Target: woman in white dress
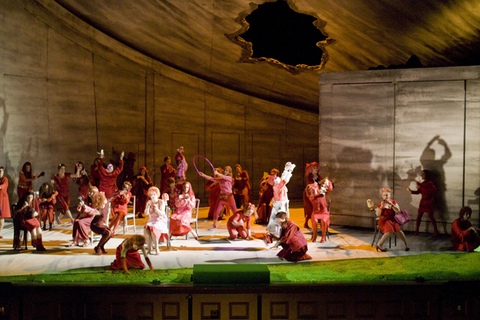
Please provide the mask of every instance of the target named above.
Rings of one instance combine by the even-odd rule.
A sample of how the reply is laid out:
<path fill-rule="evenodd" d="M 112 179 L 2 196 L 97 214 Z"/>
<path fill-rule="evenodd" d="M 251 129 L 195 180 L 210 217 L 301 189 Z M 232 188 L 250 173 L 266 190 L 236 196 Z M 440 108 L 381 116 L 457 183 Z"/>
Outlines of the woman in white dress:
<path fill-rule="evenodd" d="M 160 190 L 156 187 L 150 187 L 148 191 L 149 200 L 146 205 L 145 214 L 149 216 L 149 221 L 145 226 L 144 233 L 148 249 L 146 253 L 151 254 L 152 247 L 155 247 L 156 255 L 159 255 L 158 240 L 167 243 L 168 239 L 168 231 L 166 211 L 166 207 L 168 200 L 168 194 L 164 194 L 160 200 Z"/>

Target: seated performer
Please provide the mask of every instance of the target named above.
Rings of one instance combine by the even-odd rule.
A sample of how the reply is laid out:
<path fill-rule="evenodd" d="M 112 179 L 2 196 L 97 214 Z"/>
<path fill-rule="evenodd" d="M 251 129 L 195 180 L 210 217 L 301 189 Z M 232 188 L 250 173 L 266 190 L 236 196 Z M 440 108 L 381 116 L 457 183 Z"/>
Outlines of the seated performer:
<path fill-rule="evenodd" d="M 182 236 L 191 233 L 196 240 L 198 240 L 198 237 L 195 231 L 191 228 L 190 223 L 192 216 L 192 211 L 195 206 L 196 198 L 195 200 L 195 195 L 189 182 L 184 182 L 182 186 L 182 191 L 175 197 L 175 201 L 176 211 L 171 215 L 170 220 L 170 236 Z"/>
<path fill-rule="evenodd" d="M 43 223 L 43 230 L 47 230 L 47 216 L 49 221 L 49 231 L 53 231 L 53 223 L 54 221 L 56 197 L 58 193 L 56 190 L 54 193 L 54 189 L 52 183 L 46 182 L 41 185 L 39 192 L 38 198 L 39 202 L 40 218 Z"/>
<path fill-rule="evenodd" d="M 73 236 L 73 241 L 70 245 L 70 247 L 75 246 L 79 246 L 82 241 L 85 248 L 90 244 L 89 238 L 89 234 L 92 222 L 94 218 L 96 213 L 95 209 L 90 206 L 87 206 L 81 196 L 79 198 L 80 202 L 77 208 L 78 216 L 74 220 L 72 236 Z"/>
<path fill-rule="evenodd" d="M 288 217 L 289 213 L 289 209 L 288 190 L 286 186 L 292 176 L 292 172 L 295 167 L 295 165 L 287 161 L 283 172 L 281 178 L 276 175 L 269 177 L 269 184 L 271 184 L 273 188 L 274 194 L 273 199 L 273 203 L 271 215 L 266 229 L 267 233 L 266 241 L 269 243 L 273 242 L 273 239 L 279 239 L 281 231 L 281 226 L 277 222 L 275 217 L 278 212 L 286 212 Z"/>
<path fill-rule="evenodd" d="M 20 207 L 16 210 L 15 214 L 19 216 L 20 223 L 22 227 L 28 230 L 31 235 L 32 242 L 32 246 L 36 247 L 36 251 L 46 251 L 43 245 L 42 238 L 42 233 L 39 220 L 37 219 L 38 214 L 35 210 L 36 205 L 34 200 L 34 196 L 33 192 L 27 191 L 23 194 L 22 200 L 20 198 L 19 205 Z"/>
<path fill-rule="evenodd" d="M 165 213 L 168 200 L 168 194 L 164 194 L 160 200 L 160 190 L 156 187 L 152 187 L 147 191 L 150 199 L 147 203 L 145 211 L 145 215 L 149 215 L 149 220 L 145 226 L 144 233 L 148 249 L 146 253 L 151 254 L 152 246 L 155 246 L 156 255 L 159 255 L 158 241 L 161 241 L 167 244 L 168 236 L 167 217 Z"/>
<path fill-rule="evenodd" d="M 115 231 L 119 224 L 123 220 L 126 215 L 128 210 L 127 206 L 130 201 L 131 195 L 130 190 L 132 187 L 131 183 L 126 180 L 123 184 L 123 188 L 118 195 L 114 196 L 111 202 L 112 210 L 112 218 L 109 222 L 109 227 L 111 230 L 113 236 L 115 233 Z"/>
<path fill-rule="evenodd" d="M 229 240 L 234 240 L 238 237 L 246 239 L 251 241 L 251 217 L 253 213 L 254 215 L 255 209 L 255 205 L 248 203 L 243 210 L 238 211 L 230 217 L 227 223 L 227 227 L 229 234 Z M 244 224 L 246 221 L 246 227 Z"/>
<path fill-rule="evenodd" d="M 148 257 L 144 247 L 145 241 L 145 237 L 141 235 L 135 235 L 130 238 L 125 240 L 117 247 L 116 252 L 116 260 L 113 261 L 109 269 L 110 270 L 124 270 L 128 274 L 131 272 L 127 269 L 139 269 L 143 270 L 145 266 L 138 251 L 141 250 L 149 267 L 152 272 L 154 272 L 154 270 L 150 260 Z"/>
<path fill-rule="evenodd" d="M 326 194 L 332 191 L 333 187 L 331 182 L 326 178 L 325 178 L 318 183 L 316 182 L 307 185 L 307 193 L 309 201 L 312 203 L 312 212 L 311 216 L 312 224 L 312 237 L 311 241 L 314 242 L 316 241 L 317 231 L 317 225 L 320 220 L 322 231 L 322 237 L 320 241 L 321 243 L 325 242 L 325 238 L 326 232 L 330 224 L 330 216 L 326 199 Z"/>
<path fill-rule="evenodd" d="M 214 219 L 214 223 L 210 230 L 215 230 L 217 227 L 217 223 L 220 213 L 225 205 L 231 209 L 233 213 L 237 213 L 237 208 L 233 197 L 232 188 L 233 179 L 232 176 L 232 171 L 230 166 L 226 166 L 223 174 L 216 170 L 214 172 L 214 177 L 209 176 L 203 173 L 199 172 L 200 175 L 205 179 L 219 184 L 220 192 L 216 206 L 213 219 Z"/>
<path fill-rule="evenodd" d="M 313 258 L 307 254 L 308 248 L 307 242 L 303 234 L 298 226 L 293 222 L 288 219 L 288 214 L 285 212 L 277 212 L 276 217 L 277 222 L 281 227 L 281 232 L 280 237 L 276 243 L 272 248 L 276 249 L 280 244 L 282 247 L 282 249 L 277 255 L 280 259 L 284 259 L 288 261 L 294 261 L 308 260 Z"/>
<path fill-rule="evenodd" d="M 461 251 L 473 252 L 476 248 L 480 246 L 480 229 L 473 227 L 471 222 L 469 220 L 473 210 L 469 207 L 462 207 L 459 213 L 459 218 L 455 220 L 452 225 L 451 235 L 451 239 L 453 246 L 452 250 Z"/>
<path fill-rule="evenodd" d="M 95 254 L 100 255 L 103 253 L 107 253 L 104 247 L 107 242 L 112 236 L 113 234 L 109 227 L 104 224 L 106 218 L 109 213 L 108 210 L 106 195 L 102 192 L 98 192 L 98 190 L 96 187 L 92 187 L 90 192 L 95 193 L 91 196 L 92 200 L 92 206 L 90 208 L 95 210 L 95 215 L 91 223 L 90 229 L 96 234 L 103 235 L 96 247 L 94 248 Z M 87 205 L 86 208 L 89 208 Z"/>

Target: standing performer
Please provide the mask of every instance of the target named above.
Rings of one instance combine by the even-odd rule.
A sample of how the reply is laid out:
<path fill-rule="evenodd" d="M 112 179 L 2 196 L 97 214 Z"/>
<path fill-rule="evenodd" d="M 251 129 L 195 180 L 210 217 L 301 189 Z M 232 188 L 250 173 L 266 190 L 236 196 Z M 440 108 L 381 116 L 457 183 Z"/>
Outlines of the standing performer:
<path fill-rule="evenodd" d="M 89 174 L 85 169 L 83 163 L 79 161 L 78 164 L 79 177 L 75 179 L 79 190 L 79 194 L 82 200 L 84 201 L 88 195 L 89 190 L 91 183 L 91 178 Z"/>
<path fill-rule="evenodd" d="M 70 218 L 72 225 L 74 221 L 72 214 L 70 210 L 70 203 L 69 180 L 71 178 L 77 178 L 80 176 L 79 171 L 79 166 L 77 162 L 75 165 L 76 170 L 76 174 L 66 173 L 66 168 L 65 164 L 58 164 L 58 172 L 52 179 L 52 184 L 57 187 L 58 194 L 56 198 L 57 201 L 60 205 L 61 209 L 61 215 L 57 219 L 57 223 L 62 225 L 61 218 L 66 215 Z"/>
<path fill-rule="evenodd" d="M 96 255 L 100 255 L 103 253 L 107 253 L 104 247 L 107 242 L 112 236 L 113 234 L 109 227 L 104 224 L 105 219 L 109 213 L 108 210 L 108 205 L 106 208 L 106 204 L 108 203 L 104 193 L 97 190 L 91 187 L 92 199 L 92 207 L 95 211 L 95 215 L 91 223 L 90 228 L 95 234 L 103 235 L 102 237 L 97 245 L 94 249 Z"/>
<path fill-rule="evenodd" d="M 207 181 L 205 185 L 205 189 L 209 191 L 210 191 L 209 196 L 208 203 L 209 201 L 209 210 L 207 218 L 209 219 L 213 219 L 215 210 L 216 210 L 217 204 L 219 200 L 220 188 L 219 184 L 215 181 Z M 220 167 L 214 169 L 223 174 L 223 169 Z M 215 175 L 214 170 L 211 174 Z"/>
<path fill-rule="evenodd" d="M 116 184 L 116 180 L 118 176 L 123 169 L 123 162 L 124 152 L 122 151 L 120 155 L 120 159 L 118 167 L 114 171 L 114 166 L 111 164 L 108 165 L 106 169 L 103 167 L 103 161 L 104 155 L 102 150 L 100 157 L 98 161 L 98 171 L 100 175 L 100 180 L 98 188 L 100 192 L 104 192 L 106 197 L 108 199 L 118 191 L 117 185 Z"/>
<path fill-rule="evenodd" d="M 136 214 L 138 213 L 138 218 L 144 218 L 143 213 L 144 213 L 146 204 L 148 200 L 148 192 L 149 188 L 153 186 L 152 181 L 145 166 L 142 166 L 139 170 L 139 172 L 135 178 L 133 185 L 132 194 L 135 195 L 135 200 L 136 204 L 135 206 Z"/>
<path fill-rule="evenodd" d="M 132 187 L 131 183 L 126 180 L 123 184 L 122 192 L 121 190 L 116 196 L 114 196 L 111 202 L 112 211 L 112 218 L 109 222 L 109 227 L 112 233 L 112 236 L 115 235 L 115 231 L 119 224 L 124 218 L 127 214 L 128 210 L 128 204 L 130 201 L 132 194 L 129 192 Z"/>
<path fill-rule="evenodd" d="M 303 234 L 298 226 L 293 222 L 288 219 L 288 214 L 285 212 L 278 212 L 275 217 L 276 221 L 281 227 L 281 233 L 280 237 L 276 243 L 272 248 L 275 249 L 280 245 L 282 246 L 282 249 L 277 255 L 280 259 L 294 262 L 304 260 L 308 260 L 313 258 L 305 252 L 308 252 L 308 247 L 307 242 Z"/>
<path fill-rule="evenodd" d="M 233 189 L 234 198 L 236 203 L 236 208 L 241 208 L 245 204 L 251 203 L 252 195 L 251 188 L 249 182 L 249 176 L 246 170 L 242 170 L 241 164 L 236 164 L 235 169 Z"/>
<path fill-rule="evenodd" d="M 35 205 L 34 196 L 33 192 L 27 191 L 19 202 L 20 208 L 16 210 L 15 214 L 19 216 L 21 222 L 21 226 L 29 231 L 31 235 L 32 242 L 32 246 L 36 247 L 36 251 L 46 251 L 43 245 L 42 238 L 42 233 L 39 220 L 37 218 L 38 214 L 35 210 Z"/>
<path fill-rule="evenodd" d="M 472 252 L 480 246 L 480 229 L 472 226 L 472 224 L 469 220 L 473 210 L 469 207 L 462 207 L 459 213 L 459 218 L 454 221 L 452 225 L 451 234 L 451 239 L 453 246 L 453 250 L 459 251 L 463 251 Z"/>
<path fill-rule="evenodd" d="M 390 238 L 393 234 L 397 235 L 404 243 L 406 252 L 410 250 L 408 246 L 406 238 L 398 223 L 394 218 L 396 213 L 400 212 L 400 208 L 396 201 L 391 198 L 391 190 L 388 188 L 381 189 L 382 201 L 377 204 L 376 214 L 379 218 L 378 223 L 380 230 L 384 234 L 377 244 L 376 249 L 378 251 L 386 252 L 388 250 L 383 247 L 384 242 Z"/>
<path fill-rule="evenodd" d="M 171 215 L 170 220 L 170 236 L 182 236 L 191 233 L 196 240 L 198 240 L 198 237 L 195 231 L 191 228 L 190 223 L 192 216 L 192 211 L 195 206 L 195 195 L 189 182 L 182 183 L 182 190 L 174 199 L 177 210 Z"/>
<path fill-rule="evenodd" d="M 232 192 L 232 183 L 233 181 L 231 168 L 230 166 L 226 166 L 223 174 L 216 170 L 214 172 L 214 177 L 209 176 L 203 173 L 199 172 L 200 176 L 207 180 L 219 183 L 220 192 L 213 218 L 214 222 L 213 226 L 208 230 L 213 230 L 217 229 L 217 222 L 221 211 L 224 205 L 231 209 L 234 214 L 237 212 L 237 207 L 236 207 Z"/>
<path fill-rule="evenodd" d="M 168 186 L 168 188 L 166 193 L 168 194 L 168 206 L 171 210 L 173 213 L 176 209 L 175 200 L 178 193 L 180 192 L 174 179 L 175 178 L 170 178 L 167 180 Z"/>
<path fill-rule="evenodd" d="M 307 192 L 308 198 L 312 205 L 312 212 L 311 216 L 312 224 L 312 237 L 311 241 L 314 242 L 316 241 L 318 221 L 320 221 L 322 230 L 322 237 L 320 241 L 321 243 L 325 243 L 325 238 L 326 232 L 330 224 L 330 216 L 326 199 L 326 194 L 332 191 L 333 187 L 331 182 L 327 178 L 323 178 L 319 183 L 315 182 L 307 185 Z"/>
<path fill-rule="evenodd" d="M 429 170 L 422 170 L 422 176 L 423 182 L 419 182 L 415 180 L 411 180 L 416 182 L 418 188 L 415 192 L 406 186 L 406 190 L 413 194 L 421 194 L 422 196 L 420 201 L 416 223 L 415 235 L 417 235 L 419 231 L 419 227 L 423 214 L 427 213 L 430 220 L 431 220 L 434 231 L 433 236 L 438 236 L 438 231 L 434 215 L 435 207 L 435 198 L 436 188 L 432 180 L 432 172 Z"/>
<path fill-rule="evenodd" d="M 323 179 L 318 174 L 319 168 L 319 164 L 316 162 L 306 164 L 305 175 L 307 178 L 307 185 L 315 183 L 313 182 L 318 182 Z M 306 187 L 303 192 L 304 215 L 305 219 L 304 228 L 309 228 L 308 222 L 310 219 L 313 211 L 313 207 L 312 202 L 308 199 L 307 187 Z"/>
<path fill-rule="evenodd" d="M 176 178 L 179 180 L 186 180 L 186 172 L 188 168 L 188 165 L 186 161 L 184 154 L 183 156 L 184 149 L 183 145 L 177 149 L 177 153 L 175 157 L 177 168 Z"/>
<path fill-rule="evenodd" d="M 47 230 L 47 216 L 49 221 L 49 231 L 53 231 L 53 224 L 55 212 L 56 196 L 58 195 L 58 191 L 54 191 L 53 184 L 46 182 L 41 185 L 39 192 L 39 207 L 41 220 L 43 223 L 43 230 Z"/>
<path fill-rule="evenodd" d="M 175 178 L 175 176 L 177 171 L 175 170 L 171 164 L 171 158 L 167 155 L 164 159 L 164 165 L 161 166 L 161 183 L 160 190 L 161 194 L 166 193 L 168 193 L 167 188 L 168 190 L 168 185 L 167 180 L 170 178 Z"/>
<path fill-rule="evenodd" d="M 151 187 L 148 192 L 150 199 L 147 203 L 145 211 L 145 215 L 149 215 L 149 221 L 145 226 L 144 233 L 148 249 L 146 253 L 151 254 L 152 246 L 155 246 L 156 255 L 159 254 L 158 242 L 161 241 L 167 244 L 168 238 L 168 232 L 166 211 L 166 207 L 168 199 L 168 195 L 164 194 L 160 200 L 160 190 L 156 187 Z"/>
<path fill-rule="evenodd" d="M 99 162 L 100 158 L 96 158 L 91 166 L 91 171 L 90 169 L 92 180 L 93 178 L 92 185 L 98 188 L 100 183 L 100 179 L 101 177 L 99 171 Z M 99 153 L 102 157 L 103 153 L 103 149 L 101 153 Z"/>
<path fill-rule="evenodd" d="M 19 179 L 17 189 L 17 193 L 19 200 L 23 197 L 24 193 L 28 191 L 33 192 L 33 190 L 32 181 L 40 177 L 44 176 L 45 173 L 43 172 L 35 176 L 32 172 L 33 172 L 32 166 L 30 162 L 25 162 L 22 167 L 22 169 L 19 173 Z"/>
<path fill-rule="evenodd" d="M 142 261 L 138 250 L 141 250 L 149 267 L 152 272 L 154 272 L 151 262 L 146 253 L 144 245 L 146 240 L 144 236 L 140 235 L 135 235 L 130 238 L 125 240 L 117 247 L 116 252 L 116 258 L 109 269 L 110 270 L 124 270 L 128 274 L 131 272 L 127 269 L 139 269 L 143 270 L 145 266 Z"/>
<path fill-rule="evenodd" d="M 8 179 L 4 176 L 5 168 L 2 166 L 0 166 L 0 239 L 3 239 L 2 231 L 4 226 L 4 219 L 6 218 L 10 218 L 11 216 L 9 200 L 9 197 L 7 192 L 8 186 Z"/>
<path fill-rule="evenodd" d="M 278 176 L 280 174 L 279 170 L 275 168 L 271 170 L 270 175 L 265 172 L 264 171 L 264 175 L 260 181 L 259 195 L 260 195 L 257 212 L 256 219 L 257 224 L 263 223 L 268 223 L 270 217 L 271 211 L 271 201 L 273 197 L 273 186 L 269 182 L 269 176 Z"/>
<path fill-rule="evenodd" d="M 229 240 L 234 240 L 238 237 L 246 239 L 251 241 L 251 217 L 255 212 L 255 205 L 248 203 L 243 210 L 239 210 L 234 214 L 230 217 L 227 223 L 227 227 L 229 234 Z M 246 223 L 246 226 L 243 224 Z"/>
<path fill-rule="evenodd" d="M 273 242 L 273 239 L 279 239 L 281 232 L 281 227 L 275 218 L 278 212 L 286 212 L 288 218 L 289 214 L 289 209 L 288 190 L 286 186 L 292 176 L 292 172 L 295 167 L 295 165 L 287 161 L 281 178 L 276 175 L 269 177 L 269 183 L 272 185 L 274 193 L 273 200 L 272 212 L 266 229 L 267 233 L 266 241 L 269 243 Z"/>

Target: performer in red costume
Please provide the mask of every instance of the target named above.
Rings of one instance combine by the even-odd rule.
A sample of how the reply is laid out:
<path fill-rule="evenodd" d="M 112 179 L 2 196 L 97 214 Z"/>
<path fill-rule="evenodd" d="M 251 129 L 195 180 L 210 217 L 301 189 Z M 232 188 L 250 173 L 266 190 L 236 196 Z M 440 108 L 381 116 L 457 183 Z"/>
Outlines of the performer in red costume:
<path fill-rule="evenodd" d="M 280 245 L 282 246 L 282 249 L 277 255 L 280 259 L 294 262 L 304 260 L 308 260 L 313 258 L 305 252 L 308 252 L 308 247 L 307 242 L 303 234 L 298 226 L 293 222 L 288 220 L 288 216 L 286 212 L 278 212 L 275 218 L 277 222 L 281 227 L 281 234 L 279 239 L 276 243 L 272 248 L 275 249 Z"/>
<path fill-rule="evenodd" d="M 33 192 L 27 191 L 19 202 L 20 208 L 16 210 L 15 214 L 19 216 L 21 222 L 21 226 L 29 231 L 31 235 L 32 242 L 32 246 L 36 247 L 37 251 L 45 251 L 42 241 L 42 233 L 39 220 L 37 219 L 38 214 L 35 210 L 36 205 L 34 200 L 34 196 Z"/>
<path fill-rule="evenodd" d="M 89 174 L 85 169 L 83 163 L 79 161 L 78 164 L 79 177 L 75 179 L 77 185 L 79 190 L 79 194 L 82 200 L 84 201 L 88 195 L 89 189 L 91 184 L 91 180 L 92 180 Z"/>
<path fill-rule="evenodd" d="M 106 204 L 108 203 L 104 193 L 99 191 L 95 188 L 91 187 L 91 195 L 89 194 L 92 200 L 92 204 L 91 208 L 95 210 L 95 215 L 91 223 L 90 228 L 95 234 L 103 235 L 102 237 L 97 245 L 94 249 L 96 255 L 100 255 L 103 253 L 107 253 L 104 247 L 107 242 L 112 236 L 113 234 L 109 227 L 104 224 L 105 219 L 109 213 Z"/>
<path fill-rule="evenodd" d="M 268 223 L 270 216 L 272 207 L 271 202 L 274 193 L 272 184 L 268 182 L 270 176 L 277 176 L 280 174 L 279 170 L 274 168 L 271 171 L 269 176 L 265 171 L 264 175 L 260 181 L 259 192 L 260 196 L 258 206 L 256 217 L 255 216 L 257 225 L 261 223 L 263 224 Z"/>
<path fill-rule="evenodd" d="M 77 162 L 75 165 L 76 170 L 76 174 L 66 173 L 66 166 L 63 164 L 58 165 L 58 172 L 52 179 L 52 184 L 57 188 L 58 194 L 56 197 L 56 201 L 60 204 L 61 210 L 61 215 L 57 219 L 57 224 L 62 224 L 61 217 L 67 215 L 70 219 L 73 226 L 74 220 L 72 214 L 69 208 L 70 204 L 69 179 L 74 178 L 80 177 L 79 170 L 79 166 Z"/>
<path fill-rule="evenodd" d="M 174 199 L 177 210 L 171 215 L 170 220 L 170 236 L 182 236 L 191 233 L 196 240 L 198 240 L 198 237 L 195 231 L 191 228 L 190 223 L 192 215 L 192 211 L 195 206 L 195 195 L 189 182 L 182 183 L 182 190 Z"/>
<path fill-rule="evenodd" d="M 435 218 L 434 219 L 435 204 L 434 202 L 435 198 L 436 188 L 434 184 L 431 179 L 433 173 L 429 170 L 422 170 L 422 176 L 423 182 L 419 182 L 411 179 L 417 183 L 418 189 L 414 191 L 407 187 L 406 190 L 414 194 L 421 194 L 422 196 L 419 206 L 416 222 L 415 236 L 419 231 L 419 226 L 421 222 L 421 219 L 424 213 L 427 213 L 430 220 L 431 220 L 434 231 L 433 236 L 437 236 L 439 232 L 438 231 Z"/>
<path fill-rule="evenodd" d="M 97 212 L 94 208 L 85 204 L 84 200 L 80 199 L 79 205 L 77 206 L 78 216 L 74 221 L 73 230 L 72 237 L 73 235 L 73 241 L 70 245 L 70 247 L 75 246 L 79 246 L 80 242 L 84 242 L 83 243 L 84 248 L 90 244 L 89 237 L 89 233 L 91 226 L 91 224 Z"/>
<path fill-rule="evenodd" d="M 378 243 L 376 247 L 377 251 L 387 252 L 383 245 L 387 239 L 388 240 L 393 234 L 397 235 L 404 243 L 406 252 L 410 250 L 408 246 L 406 238 L 398 223 L 394 218 L 395 214 L 399 212 L 400 208 L 396 201 L 391 198 L 391 190 L 388 188 L 383 188 L 381 191 L 382 201 L 378 203 L 376 211 L 376 215 L 379 217 L 378 224 L 380 231 L 384 234 Z"/>
<path fill-rule="evenodd" d="M 114 166 L 111 164 L 108 165 L 106 169 L 103 167 L 103 161 L 104 155 L 102 149 L 98 163 L 98 171 L 100 175 L 100 180 L 98 188 L 100 192 L 104 192 L 106 197 L 108 199 L 118 191 L 116 183 L 116 179 L 123 169 L 123 162 L 124 152 L 122 151 L 120 155 L 120 159 L 118 167 L 114 171 Z"/>
<path fill-rule="evenodd" d="M 7 192 L 8 186 L 8 179 L 4 176 L 5 168 L 2 166 L 0 166 L 0 239 L 3 239 L 2 231 L 4 226 L 4 219 L 6 218 L 10 218 L 11 216 L 9 200 L 9 197 Z"/>
<path fill-rule="evenodd" d="M 245 204 L 251 203 L 252 195 L 251 188 L 249 182 L 249 176 L 246 170 L 242 170 L 241 164 L 235 164 L 235 170 L 233 188 L 233 193 L 237 208 L 241 208 Z"/>
<path fill-rule="evenodd" d="M 171 164 L 171 158 L 167 155 L 164 159 L 164 165 L 161 166 L 161 186 L 160 188 L 161 194 L 166 193 L 168 193 L 167 188 L 168 190 L 168 185 L 167 180 L 170 178 L 175 178 L 176 171 Z"/>
<path fill-rule="evenodd" d="M 330 224 L 330 216 L 326 199 L 326 194 L 332 191 L 333 189 L 332 183 L 327 178 L 323 178 L 319 183 L 314 182 L 306 186 L 308 198 L 312 205 L 312 212 L 311 216 L 312 224 L 312 237 L 311 241 L 314 242 L 316 241 L 318 221 L 320 221 L 322 230 L 322 237 L 320 241 L 321 243 L 325 242 L 325 238 L 326 232 Z"/>
<path fill-rule="evenodd" d="M 118 195 L 114 196 L 111 202 L 112 212 L 112 218 L 109 222 L 109 227 L 113 236 L 115 233 L 115 231 L 119 224 L 123 220 L 126 215 L 128 211 L 127 207 L 132 195 L 130 191 L 132 187 L 131 183 L 126 180 L 123 184 L 122 192 L 121 190 Z"/>
<path fill-rule="evenodd" d="M 153 186 L 153 184 L 146 167 L 142 166 L 139 170 L 139 172 L 135 178 L 133 185 L 132 194 L 136 196 L 135 200 L 136 204 L 135 206 L 136 214 L 138 213 L 138 218 L 144 218 L 143 212 L 144 214 L 146 204 L 148 200 L 148 192 L 149 188 Z"/>
<path fill-rule="evenodd" d="M 248 203 L 243 210 L 239 210 L 234 214 L 230 217 L 227 223 L 227 227 L 229 234 L 229 240 L 234 240 L 238 237 L 246 239 L 251 241 L 251 217 L 255 212 L 255 205 Z"/>
<path fill-rule="evenodd" d="M 51 183 L 46 182 L 41 185 L 39 190 L 39 194 L 38 198 L 39 202 L 39 207 L 41 220 L 43 223 L 43 230 L 47 230 L 47 216 L 49 221 L 49 231 L 53 231 L 53 225 L 55 210 L 56 199 L 55 199 L 58 194 L 54 189 Z"/>
<path fill-rule="evenodd" d="M 145 237 L 141 235 L 135 235 L 130 238 L 125 240 L 117 247 L 116 252 L 116 258 L 109 269 L 110 270 L 124 270 L 128 274 L 131 272 L 127 269 L 144 269 L 145 267 L 138 250 L 141 250 L 149 267 L 152 272 L 154 272 L 151 262 L 147 255 L 144 245 L 145 245 Z"/>
<path fill-rule="evenodd" d="M 219 200 L 220 188 L 219 184 L 215 181 L 207 181 L 205 185 L 205 189 L 210 192 L 208 202 L 209 200 L 209 210 L 207 218 L 209 219 L 213 219 L 215 210 L 216 210 L 217 204 Z M 221 167 L 214 169 L 223 174 L 223 169 Z M 214 172 L 211 173 L 214 175 Z"/>
<path fill-rule="evenodd" d="M 93 179 L 92 184 L 98 188 L 100 183 L 100 178 L 101 178 L 98 168 L 99 170 L 99 162 L 100 158 L 96 158 L 91 166 L 91 170 L 90 171 L 92 179 Z M 102 153 L 103 155 L 103 151 L 102 149 Z"/>
<path fill-rule="evenodd" d="M 168 187 L 166 194 L 167 193 L 169 197 L 168 204 L 168 206 L 171 210 L 173 212 L 176 210 L 175 199 L 178 193 L 180 192 L 174 179 L 175 178 L 169 178 L 167 181 Z"/>
<path fill-rule="evenodd" d="M 469 207 L 462 207 L 459 213 L 459 218 L 454 221 L 452 225 L 451 235 L 452 235 L 451 239 L 453 246 L 453 250 L 459 251 L 463 251 L 472 252 L 480 246 L 480 229 L 472 226 L 471 222 L 469 220 L 473 210 Z"/>
<path fill-rule="evenodd" d="M 33 192 L 33 190 L 32 181 L 40 177 L 44 176 L 44 171 L 37 175 L 35 175 L 31 172 L 33 172 L 32 166 L 30 162 L 25 162 L 22 167 L 22 169 L 19 173 L 19 179 L 17 189 L 17 194 L 19 199 L 23 198 L 24 193 L 28 191 Z"/>
<path fill-rule="evenodd" d="M 232 170 L 230 166 L 226 166 L 223 174 L 215 170 L 214 173 L 214 177 L 209 176 L 201 172 L 198 173 L 204 178 L 210 181 L 218 183 L 220 189 L 219 200 L 217 203 L 213 219 L 214 223 L 210 230 L 215 230 L 217 227 L 217 222 L 221 211 L 224 205 L 231 209 L 233 213 L 237 213 L 237 208 L 233 197 L 232 188 L 233 179 L 232 176 Z"/>
<path fill-rule="evenodd" d="M 319 165 L 317 162 L 307 163 L 305 171 L 305 175 L 307 179 L 307 186 L 315 182 L 319 182 L 323 179 L 318 174 L 319 169 Z M 312 202 L 308 199 L 307 187 L 306 187 L 303 192 L 304 215 L 305 219 L 304 228 L 309 228 L 308 222 L 310 219 L 313 211 L 313 207 Z"/>

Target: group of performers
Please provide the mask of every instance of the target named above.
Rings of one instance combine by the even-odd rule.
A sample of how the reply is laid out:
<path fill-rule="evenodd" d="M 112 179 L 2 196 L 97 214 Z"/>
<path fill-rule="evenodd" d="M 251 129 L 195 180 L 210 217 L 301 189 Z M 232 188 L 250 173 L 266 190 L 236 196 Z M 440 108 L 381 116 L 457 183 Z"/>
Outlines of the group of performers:
<path fill-rule="evenodd" d="M 45 251 L 42 240 L 42 230 L 53 230 L 56 224 L 62 224 L 61 218 L 66 215 L 73 226 L 73 240 L 70 246 L 89 246 L 89 230 L 102 236 L 94 250 L 97 255 L 106 254 L 105 246 L 127 213 L 127 206 L 135 195 L 138 218 L 148 217 L 143 236 L 137 235 L 124 241 L 117 251 L 117 258 L 110 268 L 126 270 L 144 265 L 139 258 L 138 250 L 145 250 L 145 254 L 159 254 L 158 241 L 167 243 L 168 236 L 184 236 L 190 234 L 198 241 L 198 236 L 189 223 L 197 200 L 186 175 L 188 165 L 183 153 L 185 147 L 179 147 L 175 156 L 176 168 L 172 166 L 170 157 L 163 158 L 165 163 L 161 168 L 161 180 L 160 189 L 154 186 L 146 167 L 141 167 L 137 175 L 124 180 L 119 191 L 117 185 L 119 176 L 124 168 L 123 151 L 117 165 L 105 165 L 103 150 L 98 155 L 91 167 L 91 173 L 87 172 L 82 162 L 75 163 L 74 173 L 68 173 L 64 164 L 58 165 L 58 172 L 52 178 L 52 182 L 46 182 L 41 185 L 37 198 L 33 194 L 32 182 L 45 174 L 33 174 L 31 163 L 26 162 L 20 171 L 17 192 L 20 199 L 14 209 L 15 220 L 30 233 L 33 246 L 40 251 Z M 216 230 L 223 210 L 233 212 L 226 223 L 230 240 L 251 238 L 251 225 L 252 215 L 258 224 L 266 224 L 265 240 L 275 248 L 282 245 L 278 257 L 291 261 L 309 260 L 307 241 L 297 224 L 289 220 L 289 205 L 287 185 L 291 178 L 295 165 L 287 161 L 282 174 L 276 168 L 263 176 L 260 182 L 260 198 L 257 209 L 253 203 L 248 173 L 238 163 L 233 172 L 230 166 L 222 168 L 213 168 L 211 176 L 197 170 L 199 175 L 206 180 L 206 189 L 210 190 L 209 205 L 209 217 L 214 221 L 211 230 Z M 306 165 L 305 172 L 307 184 L 303 192 L 305 228 L 309 228 L 309 220 L 312 225 L 311 242 L 316 242 L 318 224 L 321 228 L 321 243 L 326 242 L 326 233 L 330 224 L 330 213 L 326 195 L 333 191 L 334 185 L 328 178 L 319 176 L 319 163 L 313 162 Z M 379 219 L 379 228 L 383 234 L 375 249 L 379 251 L 386 251 L 383 245 L 394 233 L 405 243 L 405 250 L 409 250 L 406 237 L 394 217 L 400 210 L 398 203 L 391 198 L 391 190 L 384 187 L 381 191 L 382 200 L 378 204 L 375 211 Z M 480 231 L 468 222 L 472 210 L 468 207 L 462 207 L 459 218 L 452 225 L 452 241 L 455 250 L 471 251 L 480 245 Z M 425 169 L 422 173 L 423 182 L 417 182 L 418 190 L 407 189 L 410 193 L 422 195 L 417 217 L 415 234 L 417 234 L 422 215 L 426 212 L 434 227 L 434 235 L 438 234 L 433 212 L 435 187 L 429 177 L 431 173 Z M 7 194 L 8 180 L 4 175 L 5 169 L 0 166 L 0 239 L 5 218 L 11 217 Z M 70 210 L 70 193 L 68 187 L 69 179 L 75 179 L 79 189 L 79 203 L 75 219 Z M 19 239 L 14 239 L 14 249 L 20 249 Z M 172 211 L 168 228 L 167 207 Z M 55 220 L 56 207 L 60 207 L 60 216 Z M 105 223 L 111 215 L 108 225 Z"/>

